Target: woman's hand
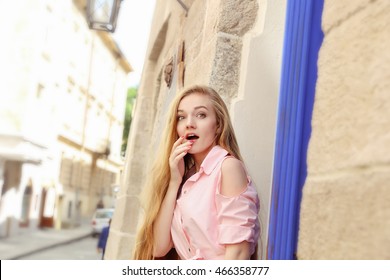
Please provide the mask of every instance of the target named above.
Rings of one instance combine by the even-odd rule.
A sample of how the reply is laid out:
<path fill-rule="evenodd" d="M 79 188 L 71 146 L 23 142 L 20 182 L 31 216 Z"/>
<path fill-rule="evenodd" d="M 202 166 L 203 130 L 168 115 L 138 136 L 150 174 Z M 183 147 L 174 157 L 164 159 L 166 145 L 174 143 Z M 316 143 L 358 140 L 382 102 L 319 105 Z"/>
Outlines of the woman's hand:
<path fill-rule="evenodd" d="M 173 245 L 171 237 L 171 227 L 174 209 L 176 204 L 177 192 L 184 174 L 184 157 L 194 142 L 188 141 L 184 142 L 184 137 L 180 137 L 173 145 L 169 159 L 169 162 L 171 177 L 167 192 L 162 203 L 161 207 L 154 225 L 154 251 L 153 253 L 154 257 L 162 257 L 166 255 L 172 247 Z"/>
<path fill-rule="evenodd" d="M 184 136 L 181 136 L 173 145 L 169 159 L 169 163 L 171 175 L 171 182 L 175 182 L 179 186 L 182 181 L 182 180 L 184 173 L 184 157 L 188 152 L 191 148 L 193 143 L 192 141 L 188 141 L 184 142 Z"/>

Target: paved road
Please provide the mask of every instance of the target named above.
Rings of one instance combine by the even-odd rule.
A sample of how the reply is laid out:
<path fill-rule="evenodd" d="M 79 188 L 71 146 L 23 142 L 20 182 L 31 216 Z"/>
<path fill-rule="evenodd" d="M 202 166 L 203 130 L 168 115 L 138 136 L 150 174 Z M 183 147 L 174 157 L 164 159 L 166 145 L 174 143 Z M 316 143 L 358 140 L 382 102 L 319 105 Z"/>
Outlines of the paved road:
<path fill-rule="evenodd" d="M 97 260 L 101 259 L 101 255 L 96 251 L 96 246 L 99 239 L 91 237 L 87 237 L 82 239 L 68 244 L 62 245 L 39 252 L 20 258 L 22 260 Z"/>

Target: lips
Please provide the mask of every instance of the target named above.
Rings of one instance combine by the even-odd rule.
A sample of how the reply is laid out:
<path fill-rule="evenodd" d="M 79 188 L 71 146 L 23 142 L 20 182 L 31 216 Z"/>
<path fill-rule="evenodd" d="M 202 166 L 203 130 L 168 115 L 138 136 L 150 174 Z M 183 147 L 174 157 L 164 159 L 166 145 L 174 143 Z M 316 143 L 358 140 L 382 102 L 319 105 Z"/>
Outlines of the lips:
<path fill-rule="evenodd" d="M 198 136 L 197 135 L 193 133 L 188 133 L 190 134 L 186 134 L 185 139 L 190 140 L 196 140 L 200 137 Z"/>

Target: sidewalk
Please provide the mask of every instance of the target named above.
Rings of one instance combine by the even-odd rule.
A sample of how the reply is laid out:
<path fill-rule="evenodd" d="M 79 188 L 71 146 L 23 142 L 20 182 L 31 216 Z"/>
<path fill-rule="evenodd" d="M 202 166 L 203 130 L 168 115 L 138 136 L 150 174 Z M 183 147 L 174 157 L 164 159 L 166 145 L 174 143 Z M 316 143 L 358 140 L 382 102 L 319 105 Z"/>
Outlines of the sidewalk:
<path fill-rule="evenodd" d="M 36 231 L 23 233 L 7 238 L 0 238 L 0 260 L 14 260 L 43 250 L 72 242 L 87 237 L 91 234 L 91 228 L 90 223 L 84 222 L 79 227 L 57 230 L 52 228 L 42 229 L 37 229 Z"/>

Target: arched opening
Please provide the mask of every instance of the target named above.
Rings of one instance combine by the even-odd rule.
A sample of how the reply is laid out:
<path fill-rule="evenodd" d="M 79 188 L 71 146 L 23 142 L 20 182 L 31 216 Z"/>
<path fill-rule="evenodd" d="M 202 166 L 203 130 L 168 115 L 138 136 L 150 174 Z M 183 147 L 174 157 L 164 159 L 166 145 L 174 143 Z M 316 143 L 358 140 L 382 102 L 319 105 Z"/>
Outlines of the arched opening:
<path fill-rule="evenodd" d="M 29 225 L 29 218 L 31 205 L 32 199 L 33 194 L 32 183 L 31 179 L 30 179 L 24 191 L 22 200 L 21 215 L 19 223 L 20 227 L 28 227 Z"/>

